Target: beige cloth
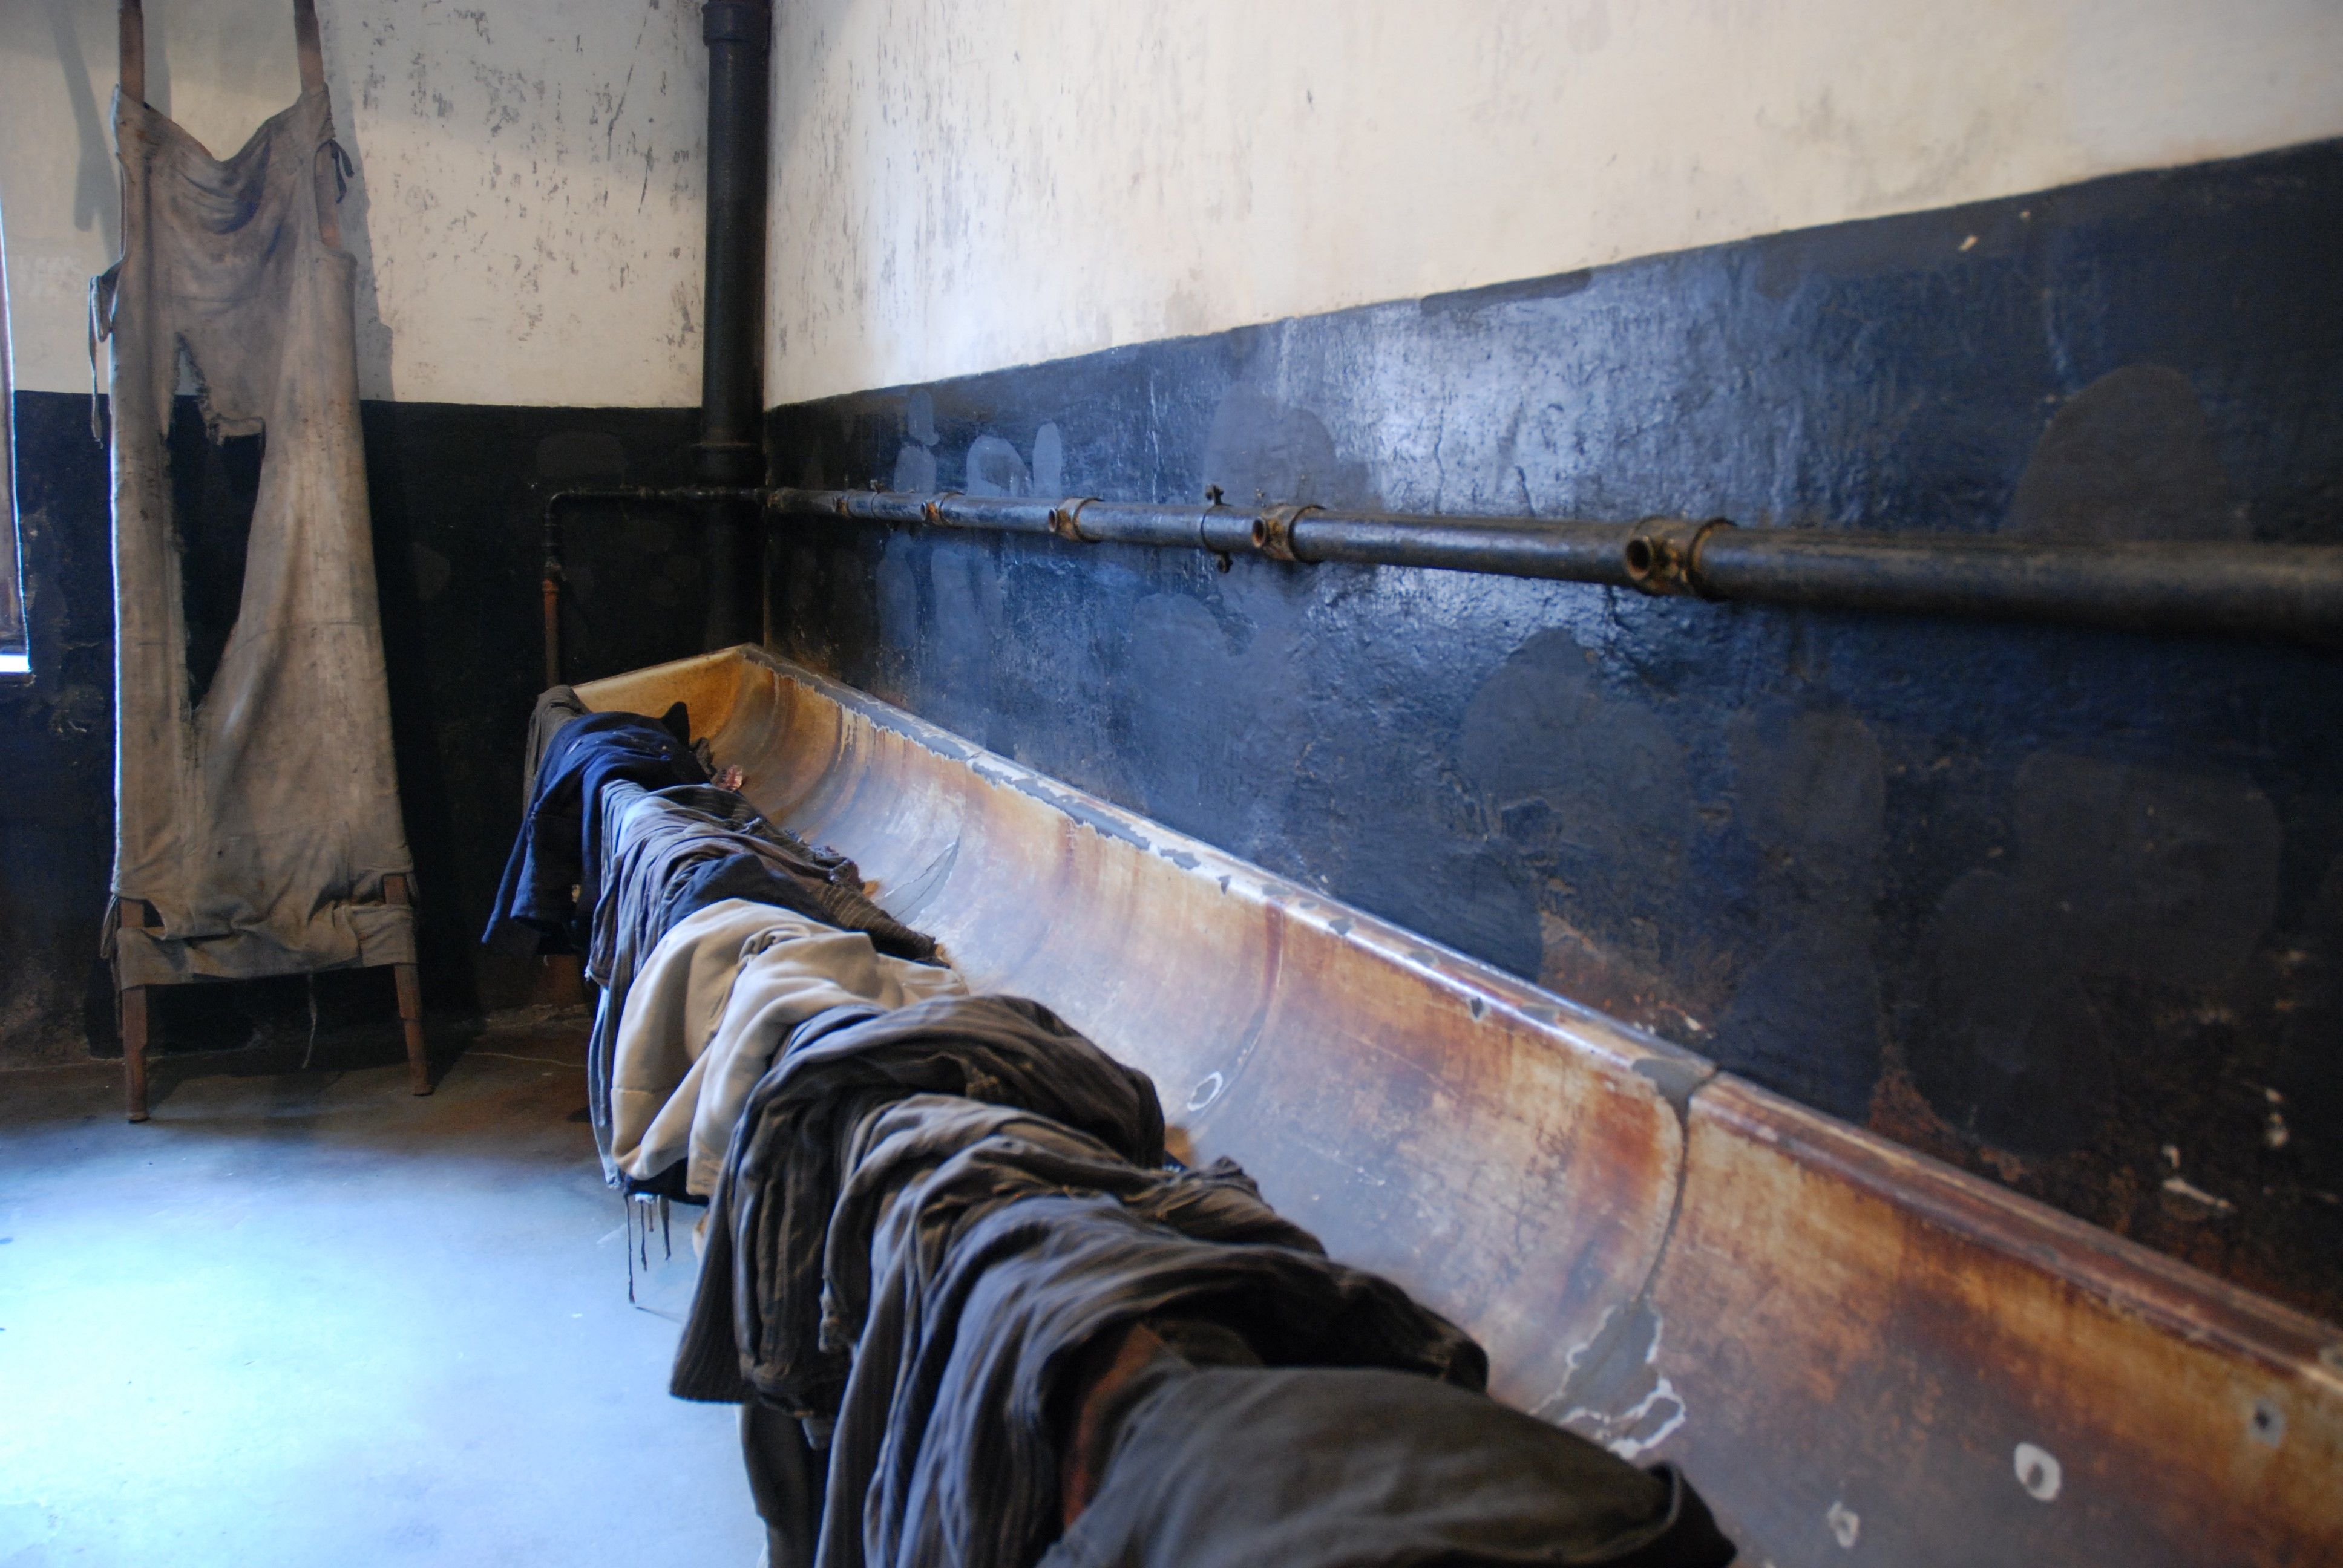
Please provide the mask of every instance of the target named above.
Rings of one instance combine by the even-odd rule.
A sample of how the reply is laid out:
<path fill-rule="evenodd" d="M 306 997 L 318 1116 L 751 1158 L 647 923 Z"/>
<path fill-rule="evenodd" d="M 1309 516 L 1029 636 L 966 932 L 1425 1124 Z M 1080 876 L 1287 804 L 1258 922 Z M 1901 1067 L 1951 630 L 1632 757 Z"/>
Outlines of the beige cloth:
<path fill-rule="evenodd" d="M 828 1008 L 860 1002 L 892 1009 L 936 997 L 966 994 L 965 982 L 951 970 L 880 955 L 864 933 L 843 931 L 776 907 L 734 899 L 711 905 L 677 924 L 659 942 L 628 990 L 612 1060 L 612 1151 L 621 1171 L 644 1181 L 687 1159 L 686 1188 L 693 1196 L 711 1193 L 746 1100 L 795 1026 Z"/>
<path fill-rule="evenodd" d="M 414 960 L 412 910 L 385 903 L 383 878 L 413 869 L 397 796 L 359 424 L 352 294 L 355 263 L 320 227 L 336 195 L 331 108 L 320 80 L 223 162 L 146 104 L 116 95 L 115 124 L 124 186 L 123 259 L 93 286 L 93 329 L 110 339 L 116 672 L 116 899 L 151 904 L 160 929 L 123 927 L 111 948 L 123 987 Z M 213 436 L 266 435 L 237 619 L 203 700 L 191 699 L 176 531 L 165 442 L 182 353 L 193 366 Z"/>

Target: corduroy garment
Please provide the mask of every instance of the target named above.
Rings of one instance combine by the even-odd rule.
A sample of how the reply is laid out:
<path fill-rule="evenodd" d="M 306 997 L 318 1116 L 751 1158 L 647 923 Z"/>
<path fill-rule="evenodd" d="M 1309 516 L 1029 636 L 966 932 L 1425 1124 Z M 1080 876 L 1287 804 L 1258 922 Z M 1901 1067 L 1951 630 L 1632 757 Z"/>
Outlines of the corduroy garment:
<path fill-rule="evenodd" d="M 752 1392 L 802 1414 L 820 1414 L 843 1368 L 809 1354 L 818 1343 L 823 1260 L 832 1211 L 850 1172 L 845 1162 L 862 1117 L 911 1093 L 939 1093 L 1021 1107 L 1092 1136 L 1118 1157 L 1146 1168 L 1163 1161 L 1163 1121 L 1153 1087 L 1144 1074 L 1116 1062 L 1037 1002 L 1006 997 L 952 997 L 884 1012 L 867 1006 L 832 1010 L 800 1025 L 751 1094 L 736 1128 L 705 1223 L 708 1242 L 690 1312 L 679 1346 L 670 1391 L 683 1398 L 730 1402 Z"/>
<path fill-rule="evenodd" d="M 734 848 L 691 860 L 687 869 L 669 881 L 658 919 L 667 930 L 715 903 L 735 899 L 809 912 L 805 874 L 781 869 L 755 848 Z M 875 944 L 883 954 L 935 962 L 932 945 L 916 932 L 916 945 L 882 929 L 873 932 Z M 837 885 L 838 878 L 857 876 L 853 864 L 834 853 L 792 840 L 828 884 Z M 838 910 L 830 922 L 848 929 L 869 930 L 868 925 L 857 924 L 855 910 Z"/>
<path fill-rule="evenodd" d="M 1608 1568 L 1725 1568 L 1736 1555 L 1696 1493 L 1670 1465 L 1644 1473 L 1593 1443 L 1483 1396 L 1426 1378 L 1369 1370 L 1189 1369 L 1167 1354 L 1148 1369 L 1154 1382 L 1124 1412 L 1099 1492 L 1061 1540 L 1041 1558 L 1041 1568 L 1491 1568 L 1604 1564 Z"/>
<path fill-rule="evenodd" d="M 776 1563 L 810 1568 L 1026 1568 L 1049 1552 L 1065 1507 L 1059 1490 L 1096 1355 L 1137 1323 L 1161 1328 L 1178 1350 L 1106 1402 L 1103 1478 L 1061 1550 L 1171 1568 L 1296 1560 L 1312 1568 L 1391 1564 L 1614 1563 L 1624 1568 L 1714 1568 L 1733 1557 L 1696 1496 L 1666 1467 L 1650 1473 L 1485 1397 L 1486 1358 L 1471 1338 L 1384 1280 L 1328 1261 L 1314 1240 L 1271 1210 L 1242 1171 L 1225 1160 L 1200 1171 L 1141 1167 L 1102 1139 L 1019 1106 L 930 1091 L 899 1098 L 847 1093 L 835 1101 L 853 1121 L 841 1141 L 832 1121 L 803 1164 L 775 1168 L 834 1187 L 825 1231 L 791 1233 L 821 1248 L 820 1322 L 808 1344 L 799 1302 L 768 1300 L 768 1333 L 781 1341 L 743 1419 L 744 1452 Z M 1271 1408 L 1259 1421 L 1282 1432 L 1272 1456 L 1201 1442 L 1180 1459 L 1196 1469 L 1148 1488 L 1141 1454 L 1163 1439 L 1146 1416 L 1197 1343 L 1215 1338 L 1236 1352 L 1216 1360 L 1343 1372 L 1254 1373 Z M 1171 1550 L 1156 1514 L 1190 1507 L 1236 1511 L 1191 1535 L 1202 1557 L 1131 1558 L 1133 1550 Z M 1321 1555 L 1282 1558 L 1296 1534 Z M 780 1424 L 785 1409 L 805 1418 L 802 1437 Z"/>
<path fill-rule="evenodd" d="M 588 941 L 603 887 L 602 862 L 606 832 L 603 796 L 608 785 L 624 780 L 650 790 L 707 782 L 706 774 L 689 747 L 658 720 L 632 713 L 599 712 L 573 717 L 552 735 L 535 775 L 535 792 L 510 853 L 484 941 L 508 922 L 518 922 L 539 932 L 541 951 L 579 950 Z"/>
<path fill-rule="evenodd" d="M 838 929 L 865 932 L 880 953 L 920 962 L 936 960 L 934 940 L 894 919 L 866 896 L 857 866 L 843 856 L 809 845 L 766 819 L 744 795 L 711 785 L 688 785 L 649 791 L 641 798 L 618 793 L 623 810 L 605 812 L 604 840 L 611 846 L 600 895 L 612 906 L 608 919 L 597 917 L 588 949 L 588 973 L 598 977 L 611 972 L 616 947 L 622 940 L 633 940 L 643 958 L 669 928 L 706 904 L 691 900 L 709 886 L 699 874 L 710 865 L 731 866 L 747 857 L 767 873 L 760 879 L 727 885 L 725 895 L 788 909 Z"/>
<path fill-rule="evenodd" d="M 1160 1312 L 1220 1324 L 1274 1363 L 1386 1367 L 1480 1389 L 1486 1358 L 1469 1337 L 1383 1279 L 1327 1260 L 1312 1240 L 1273 1213 L 1241 1171 L 1225 1161 L 1198 1171 L 1155 1171 L 1141 1191 L 1081 1192 L 1056 1151 L 1029 1138 L 996 1133 L 904 1189 L 890 1206 L 871 1246 L 873 1292 L 830 1444 L 820 1568 L 1027 1568 L 1058 1533 L 1063 1417 L 1073 1371 L 1085 1346 L 1122 1325 Z"/>

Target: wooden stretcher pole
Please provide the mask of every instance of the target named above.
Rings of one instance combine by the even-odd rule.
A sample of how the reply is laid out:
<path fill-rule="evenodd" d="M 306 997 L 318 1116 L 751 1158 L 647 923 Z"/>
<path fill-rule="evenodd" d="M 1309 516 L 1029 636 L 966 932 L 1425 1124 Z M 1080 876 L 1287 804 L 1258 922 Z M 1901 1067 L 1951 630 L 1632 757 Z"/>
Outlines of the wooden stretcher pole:
<path fill-rule="evenodd" d="M 397 1003 L 404 1033 L 412 1093 L 420 1097 L 434 1091 L 423 1029 L 418 966 L 412 962 L 393 964 Z M 407 876 L 393 873 L 384 878 L 385 900 L 395 907 L 411 907 L 411 892 Z"/>
<path fill-rule="evenodd" d="M 339 145 L 329 139 L 317 149 L 317 166 L 313 169 L 317 226 L 320 237 L 327 247 L 337 251 L 342 247 L 337 206 L 343 186 L 343 169 L 348 166 Z M 319 25 L 313 0 L 294 0 L 294 16 L 301 88 L 305 95 L 324 91 L 326 85 Z M 330 198 L 324 193 L 329 183 L 335 192 Z"/>
<path fill-rule="evenodd" d="M 134 986 L 120 992 L 120 1025 L 126 1072 L 126 1105 L 127 1120 L 135 1123 L 148 1121 L 147 1096 L 147 1049 L 148 1016 L 146 987 Z"/>
<path fill-rule="evenodd" d="M 118 1020 L 124 1053 L 126 1119 L 134 1123 L 148 1121 L 148 1073 L 149 1019 L 147 986 L 129 986 L 118 992 Z M 147 925 L 147 906 L 143 899 L 117 899 L 113 916 L 117 931 L 124 927 L 145 929 Z"/>
<path fill-rule="evenodd" d="M 325 85 L 320 30 L 313 0 L 294 0 L 295 28 L 302 90 L 306 93 L 317 90 Z"/>
<path fill-rule="evenodd" d="M 126 1119 L 135 1123 L 148 1121 L 146 1054 L 148 1040 L 147 998 L 143 985 L 121 989 L 118 997 L 118 1016 L 124 1052 Z M 118 75 L 120 97 L 126 102 L 145 102 L 145 40 L 142 0 L 121 0 L 118 8 Z M 116 928 L 126 922 L 144 926 L 145 903 L 134 900 L 116 904 Z"/>
<path fill-rule="evenodd" d="M 127 101 L 143 102 L 145 95 L 145 47 L 143 5 L 142 0 L 120 0 L 118 17 L 119 84 L 121 95 Z"/>

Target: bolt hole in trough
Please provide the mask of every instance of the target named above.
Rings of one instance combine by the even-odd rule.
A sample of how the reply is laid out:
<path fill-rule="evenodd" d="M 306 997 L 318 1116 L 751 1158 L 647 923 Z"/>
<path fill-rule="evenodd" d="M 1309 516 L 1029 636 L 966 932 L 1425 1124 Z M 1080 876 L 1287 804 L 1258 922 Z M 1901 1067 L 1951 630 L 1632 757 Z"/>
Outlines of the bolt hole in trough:
<path fill-rule="evenodd" d="M 2063 1484 L 2062 1468 L 2058 1460 L 2046 1450 L 2031 1442 L 2020 1442 L 2016 1445 L 2013 1459 L 2015 1474 L 2023 1488 L 2036 1500 L 2046 1503 L 2056 1499 Z"/>
<path fill-rule="evenodd" d="M 1225 1085 L 1225 1079 L 1222 1072 L 1216 1070 L 1209 1073 L 1195 1085 L 1186 1103 L 1186 1110 L 1192 1113 L 1204 1110 L 1220 1096 Z"/>
<path fill-rule="evenodd" d="M 2277 1446 L 2283 1438 L 2285 1426 L 2284 1412 L 2268 1398 L 2256 1401 L 2249 1420 L 2249 1432 L 2255 1441 L 2268 1446 Z"/>

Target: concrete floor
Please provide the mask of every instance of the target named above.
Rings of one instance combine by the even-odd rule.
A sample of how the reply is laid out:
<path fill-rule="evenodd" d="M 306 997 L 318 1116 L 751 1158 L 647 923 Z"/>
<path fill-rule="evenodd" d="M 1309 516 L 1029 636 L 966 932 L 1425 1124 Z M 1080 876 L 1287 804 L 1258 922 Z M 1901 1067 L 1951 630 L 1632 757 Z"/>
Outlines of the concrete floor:
<path fill-rule="evenodd" d="M 582 1020 L 511 1020 L 470 1042 L 430 1099 L 411 1098 L 395 1060 L 337 1070 L 226 1057 L 160 1062 L 151 1123 L 121 1120 L 119 1068 L 100 1064 L 0 1073 L 0 1568 L 117 1563 L 145 1568 L 345 1564 L 754 1564 L 762 1542 L 740 1469 L 733 1407 L 685 1404 L 664 1392 L 669 1359 L 691 1285 L 690 1210 L 676 1211 L 674 1261 L 654 1259 L 641 1310 L 628 1305 L 620 1201 L 601 1185 L 583 1109 Z"/>

